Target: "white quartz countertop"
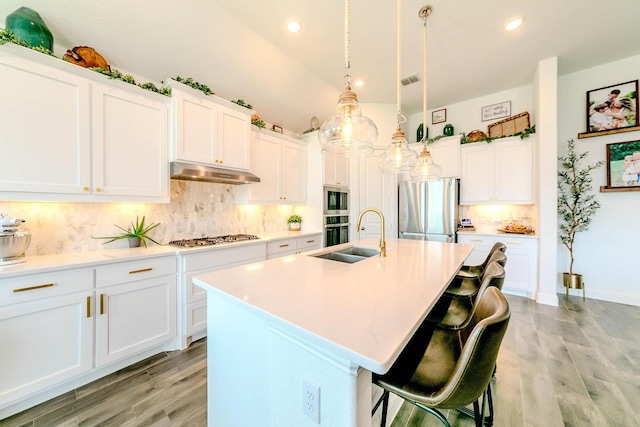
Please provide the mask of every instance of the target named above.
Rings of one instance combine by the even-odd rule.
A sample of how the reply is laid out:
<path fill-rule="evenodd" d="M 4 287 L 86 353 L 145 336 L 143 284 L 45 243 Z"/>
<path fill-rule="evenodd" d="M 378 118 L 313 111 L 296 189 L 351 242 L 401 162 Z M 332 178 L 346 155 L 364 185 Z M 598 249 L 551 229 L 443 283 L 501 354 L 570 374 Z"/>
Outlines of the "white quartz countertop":
<path fill-rule="evenodd" d="M 203 274 L 195 277 L 194 282 L 220 297 L 237 303 L 240 309 L 250 310 L 276 326 L 320 348 L 379 374 L 386 373 L 472 250 L 472 245 L 400 239 L 389 239 L 387 243 L 387 257 L 376 256 L 351 264 L 309 256 L 349 247 L 350 243 L 305 253 Z M 356 242 L 356 246 L 377 247 L 377 238 Z"/>
<path fill-rule="evenodd" d="M 284 232 L 261 235 L 260 239 L 220 244 L 208 246 L 185 248 L 169 245 L 161 245 L 149 244 L 149 247 L 109 249 L 25 257 L 24 262 L 0 266 L 0 279 L 13 277 L 27 274 L 42 273 L 71 268 L 80 268 L 85 266 L 102 264 L 162 256 L 193 253 L 193 252 L 214 251 L 234 246 L 264 244 L 270 241 L 287 238 L 318 235 L 322 232 Z"/>

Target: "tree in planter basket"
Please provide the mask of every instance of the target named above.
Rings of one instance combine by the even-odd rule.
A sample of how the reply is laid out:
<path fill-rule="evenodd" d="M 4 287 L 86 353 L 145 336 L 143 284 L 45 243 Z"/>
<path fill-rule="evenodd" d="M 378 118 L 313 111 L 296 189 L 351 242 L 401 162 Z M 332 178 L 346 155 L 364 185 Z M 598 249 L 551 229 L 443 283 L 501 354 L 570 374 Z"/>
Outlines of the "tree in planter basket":
<path fill-rule="evenodd" d="M 563 273 L 563 283 L 568 293 L 568 287 L 582 289 L 582 276 L 573 273 L 574 257 L 574 248 L 576 233 L 587 230 L 600 204 L 592 192 L 592 181 L 591 172 L 604 165 L 603 160 L 582 168 L 580 162 L 588 156 L 588 152 L 576 153 L 574 140 L 569 140 L 567 152 L 564 156 L 559 156 L 560 166 L 558 173 L 558 212 L 560 221 L 559 232 L 560 239 L 569 251 L 571 259 L 568 273 Z"/>

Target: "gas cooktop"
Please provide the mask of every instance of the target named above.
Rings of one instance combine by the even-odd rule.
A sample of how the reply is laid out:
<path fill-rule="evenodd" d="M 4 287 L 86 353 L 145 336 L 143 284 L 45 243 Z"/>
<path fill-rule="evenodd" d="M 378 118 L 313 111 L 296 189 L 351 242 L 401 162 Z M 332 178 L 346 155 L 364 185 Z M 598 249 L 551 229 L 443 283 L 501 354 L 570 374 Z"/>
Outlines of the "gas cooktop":
<path fill-rule="evenodd" d="M 229 235 L 210 237 L 205 237 L 199 238 L 178 240 L 170 241 L 169 244 L 171 245 L 183 247 L 194 247 L 209 246 L 218 244 L 252 240 L 260 239 L 257 235 L 241 234 L 235 234 L 233 235 Z"/>

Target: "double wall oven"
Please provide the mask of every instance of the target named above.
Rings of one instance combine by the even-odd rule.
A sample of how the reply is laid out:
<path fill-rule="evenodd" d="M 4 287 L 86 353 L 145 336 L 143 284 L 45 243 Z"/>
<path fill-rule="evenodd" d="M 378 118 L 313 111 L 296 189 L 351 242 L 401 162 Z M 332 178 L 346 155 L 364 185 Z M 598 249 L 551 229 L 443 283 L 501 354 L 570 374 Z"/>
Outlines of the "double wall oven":
<path fill-rule="evenodd" d="M 324 228 L 325 246 L 331 246 L 349 242 L 349 190 L 345 188 L 324 186 Z"/>

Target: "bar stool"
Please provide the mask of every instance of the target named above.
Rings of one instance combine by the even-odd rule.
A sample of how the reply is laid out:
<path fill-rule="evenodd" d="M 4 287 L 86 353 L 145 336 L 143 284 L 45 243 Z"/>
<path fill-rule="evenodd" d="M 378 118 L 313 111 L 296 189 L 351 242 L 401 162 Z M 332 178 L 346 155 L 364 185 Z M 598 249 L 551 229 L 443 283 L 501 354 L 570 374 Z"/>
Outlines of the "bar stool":
<path fill-rule="evenodd" d="M 459 276 L 463 278 L 476 277 L 480 277 L 482 273 L 490 261 L 489 261 L 494 252 L 499 251 L 505 253 L 507 248 L 505 244 L 501 242 L 496 242 L 492 247 L 486 257 L 484 261 L 480 264 L 471 266 L 463 265 L 458 273 Z"/>
<path fill-rule="evenodd" d="M 484 279 L 488 267 L 492 262 L 496 262 L 503 267 L 506 265 L 507 259 L 506 255 L 502 251 L 497 250 L 490 256 L 484 269 L 478 277 L 468 277 L 456 276 L 452 281 L 445 291 L 445 294 L 451 296 L 462 296 L 471 297 L 475 295 Z M 500 290 L 502 287 L 502 281 L 499 285 Z M 493 286 L 498 286 L 497 284 Z"/>
<path fill-rule="evenodd" d="M 491 425 L 493 421 L 493 407 L 488 389 L 500 346 L 508 325 L 510 314 L 508 302 L 497 288 L 489 287 L 480 298 L 471 323 L 461 332 L 466 339 L 461 349 L 457 341 L 457 334 L 449 331 L 436 330 L 424 324 L 419 329 L 388 372 L 383 375 L 374 375 L 373 383 L 383 388 L 383 395 L 373 408 L 372 415 L 382 403 L 382 421 L 381 426 L 385 426 L 388 407 L 389 393 L 393 393 L 420 408 L 434 415 L 446 426 L 451 426 L 439 409 L 457 409 L 473 403 L 474 410 L 473 414 L 476 426 L 481 427 L 484 421 Z M 484 419 L 485 400 L 489 400 L 489 417 Z M 483 396 L 481 407 L 478 401 Z"/>
<path fill-rule="evenodd" d="M 444 294 L 437 302 L 433 309 L 429 313 L 425 321 L 433 327 L 439 329 L 455 331 L 460 330 L 466 327 L 472 319 L 477 306 L 476 303 L 488 287 L 492 286 L 501 289 L 505 276 L 505 270 L 497 261 L 493 261 L 488 266 L 485 271 L 481 285 L 475 290 L 478 291 L 470 297 L 466 295 L 461 296 Z"/>

